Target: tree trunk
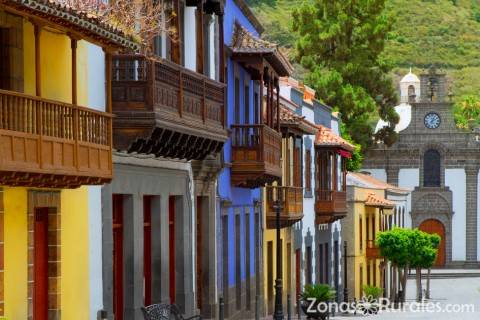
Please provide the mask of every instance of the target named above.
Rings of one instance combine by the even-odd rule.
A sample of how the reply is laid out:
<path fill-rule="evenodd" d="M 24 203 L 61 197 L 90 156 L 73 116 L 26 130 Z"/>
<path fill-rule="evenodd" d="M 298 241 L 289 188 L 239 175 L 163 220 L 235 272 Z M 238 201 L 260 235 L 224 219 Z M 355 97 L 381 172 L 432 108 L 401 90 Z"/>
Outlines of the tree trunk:
<path fill-rule="evenodd" d="M 409 266 L 408 265 L 404 267 L 402 281 L 402 289 L 401 302 L 404 303 L 405 303 L 406 293 L 407 282 L 408 272 Z"/>
<path fill-rule="evenodd" d="M 421 302 L 422 300 L 422 289 L 421 274 L 421 270 L 423 270 L 419 267 L 416 267 L 416 284 L 417 290 L 416 294 L 417 302 Z"/>
<path fill-rule="evenodd" d="M 430 299 L 430 282 L 431 268 L 428 268 L 427 276 L 426 287 L 426 294 L 425 298 L 428 299 Z"/>
<path fill-rule="evenodd" d="M 392 279 L 390 288 L 390 292 L 389 299 L 390 297 L 390 302 L 395 302 L 395 297 L 397 293 L 397 266 L 396 268 L 395 264 L 391 270 L 392 271 L 390 275 L 390 276 Z"/>

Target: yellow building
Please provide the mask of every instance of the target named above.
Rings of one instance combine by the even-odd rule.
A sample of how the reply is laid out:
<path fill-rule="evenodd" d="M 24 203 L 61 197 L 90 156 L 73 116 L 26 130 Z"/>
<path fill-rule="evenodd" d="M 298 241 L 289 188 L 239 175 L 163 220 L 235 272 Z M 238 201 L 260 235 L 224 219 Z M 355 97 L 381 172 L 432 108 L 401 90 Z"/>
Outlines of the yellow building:
<path fill-rule="evenodd" d="M 109 72 L 106 72 L 103 48 L 107 52 L 127 46 L 136 47 L 135 43 L 125 36 L 97 20 L 49 1 L 37 0 L 27 1 L 7 0 L 0 3 L 0 147 L 2 156 L 0 160 L 0 315 L 9 319 L 60 319 L 79 320 L 92 319 L 101 306 L 101 301 L 94 301 L 100 290 L 91 279 L 102 271 L 94 265 L 101 262 L 97 247 L 101 247 L 101 233 L 92 234 L 91 228 L 101 219 L 100 188 L 89 185 L 100 185 L 112 179 L 111 119 L 109 102 L 110 91 L 105 83 L 110 83 Z"/>
<path fill-rule="evenodd" d="M 342 223 L 342 237 L 347 243 L 347 286 L 350 299 L 360 299 L 363 294 L 363 285 L 380 287 L 386 289 L 388 284 L 386 265 L 384 259 L 380 256 L 378 247 L 375 246 L 375 238 L 378 232 L 388 230 L 394 225 L 398 225 L 397 221 L 404 219 L 397 215 L 404 214 L 404 210 L 397 210 L 405 205 L 406 197 L 410 192 L 376 179 L 367 174 L 357 173 L 349 173 L 347 177 L 347 194 L 348 214 Z"/>
<path fill-rule="evenodd" d="M 292 306 L 296 300 L 296 287 L 293 269 L 296 257 L 294 253 L 293 225 L 303 218 L 303 183 L 302 179 L 303 171 L 302 161 L 303 139 L 304 134 L 316 134 L 317 127 L 294 113 L 295 105 L 282 97 L 280 113 L 280 126 L 282 134 L 282 180 L 280 184 L 275 183 L 263 189 L 264 226 L 265 226 L 263 249 L 264 257 L 263 262 L 265 309 L 267 314 L 273 314 L 275 301 L 275 282 L 277 278 L 277 260 L 281 259 L 282 294 L 284 310 L 286 313 L 287 301 L 287 295 L 292 295 Z M 281 255 L 277 254 L 277 229 L 276 210 L 277 200 L 281 206 L 279 223 L 280 227 L 280 241 Z"/>

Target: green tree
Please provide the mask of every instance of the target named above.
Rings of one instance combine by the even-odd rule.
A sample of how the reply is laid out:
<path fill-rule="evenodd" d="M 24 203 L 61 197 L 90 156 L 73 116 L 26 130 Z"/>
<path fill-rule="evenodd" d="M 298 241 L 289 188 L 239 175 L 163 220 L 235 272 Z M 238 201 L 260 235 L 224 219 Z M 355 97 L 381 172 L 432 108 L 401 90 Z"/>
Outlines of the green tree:
<path fill-rule="evenodd" d="M 398 275 L 402 286 L 402 294 L 399 298 L 404 302 L 406 291 L 406 283 L 408 270 L 410 262 L 411 254 L 410 250 L 412 237 L 410 235 L 412 231 L 411 229 L 398 228 L 394 228 L 391 230 L 377 233 L 376 244 L 380 250 L 380 254 L 392 263 L 394 269 L 398 271 Z M 389 297 L 393 301 L 399 292 L 399 288 L 396 288 L 396 281 L 393 281 L 393 287 Z"/>
<path fill-rule="evenodd" d="M 457 127 L 465 130 L 470 131 L 480 126 L 480 97 L 476 95 L 466 95 L 458 99 L 454 106 L 454 116 Z"/>
<path fill-rule="evenodd" d="M 417 290 L 416 295 L 417 301 L 419 302 L 423 299 L 422 285 L 421 278 L 422 268 L 431 268 L 436 260 L 438 243 L 435 247 L 433 243 L 437 243 L 436 239 L 437 235 L 432 235 L 422 231 L 415 229 L 410 234 L 411 241 L 410 242 L 410 266 L 416 268 L 416 286 Z"/>
<path fill-rule="evenodd" d="M 304 2 L 302 6 L 293 12 L 293 29 L 298 35 L 296 46 L 298 60 L 308 71 L 305 81 L 316 90 L 317 97 L 325 103 L 340 111 L 348 135 L 364 149 L 372 143 L 373 130 L 371 122 L 379 117 L 387 122 L 388 126 L 381 130 L 376 137 L 389 145 L 396 140 L 395 126 L 399 119 L 393 108 L 397 102 L 397 95 L 389 75 L 391 65 L 381 57 L 384 50 L 386 37 L 391 30 L 393 18 L 385 13 L 385 0 L 360 1 L 356 0 L 313 0 Z"/>

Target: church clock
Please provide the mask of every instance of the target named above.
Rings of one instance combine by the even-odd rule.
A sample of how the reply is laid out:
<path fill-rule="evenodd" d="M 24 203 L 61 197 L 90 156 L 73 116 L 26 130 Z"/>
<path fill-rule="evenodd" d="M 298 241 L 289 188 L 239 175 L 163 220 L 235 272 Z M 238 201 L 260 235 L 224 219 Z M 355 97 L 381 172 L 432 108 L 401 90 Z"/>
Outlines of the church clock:
<path fill-rule="evenodd" d="M 441 122 L 441 120 L 440 116 L 436 113 L 429 113 L 425 116 L 424 121 L 424 123 L 426 127 L 430 129 L 434 129 L 438 128 Z"/>

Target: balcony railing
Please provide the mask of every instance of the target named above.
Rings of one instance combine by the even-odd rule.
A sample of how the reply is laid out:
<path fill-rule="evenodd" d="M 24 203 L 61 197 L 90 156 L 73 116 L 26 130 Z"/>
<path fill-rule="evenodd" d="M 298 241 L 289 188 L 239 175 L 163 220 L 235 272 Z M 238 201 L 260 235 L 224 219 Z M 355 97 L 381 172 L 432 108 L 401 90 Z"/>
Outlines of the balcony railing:
<path fill-rule="evenodd" d="M 232 141 L 232 183 L 235 185 L 255 188 L 280 179 L 282 174 L 280 161 L 281 153 L 282 137 L 280 133 L 265 125 L 256 124 L 250 125 L 231 125 L 232 133 L 231 132 Z"/>
<path fill-rule="evenodd" d="M 199 152 L 196 158 L 204 156 L 205 151 L 216 151 L 220 149 L 217 143 L 210 143 L 210 139 L 221 144 L 227 139 L 227 133 L 224 125 L 225 113 L 225 85 L 200 74 L 168 61 L 161 59 L 155 60 L 136 55 L 117 55 L 112 61 L 112 91 L 113 109 L 116 116 L 114 123 L 115 132 L 114 141 L 116 148 L 139 152 L 145 152 L 148 148 L 144 144 L 156 145 L 158 141 L 149 136 L 153 128 L 185 135 L 185 154 L 176 157 L 188 157 L 190 149 L 197 147 L 199 150 L 191 151 L 192 155 Z M 158 155 L 164 155 L 172 150 L 168 144 L 169 138 L 162 142 L 162 150 L 157 151 Z M 135 143 L 135 139 L 139 137 L 145 139 L 144 143 Z M 137 129 L 134 136 L 129 135 L 133 128 Z M 171 142 L 176 145 L 179 141 Z"/>
<path fill-rule="evenodd" d="M 267 228 L 276 228 L 276 200 L 278 200 L 281 207 L 280 216 L 280 221 L 281 227 L 286 227 L 292 225 L 303 218 L 303 187 L 283 186 L 278 187 L 276 186 L 266 186 L 266 203 L 267 209 L 266 216 Z"/>
<path fill-rule="evenodd" d="M 367 258 L 370 259 L 377 259 L 381 258 L 380 251 L 380 249 L 375 245 L 375 241 L 373 240 L 367 240 L 366 255 Z"/>
<path fill-rule="evenodd" d="M 346 192 L 344 191 L 320 190 L 317 189 L 315 192 L 316 197 L 315 204 L 317 223 L 329 223 L 342 218 L 346 215 L 347 211 Z"/>
<path fill-rule="evenodd" d="M 106 113 L 61 102 L 44 99 L 15 92 L 0 90 L 0 142 L 2 153 L 0 161 L 0 184 L 46 187 L 77 187 L 84 184 L 102 184 L 111 180 L 112 174 L 111 115 Z"/>

